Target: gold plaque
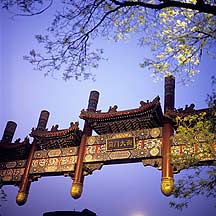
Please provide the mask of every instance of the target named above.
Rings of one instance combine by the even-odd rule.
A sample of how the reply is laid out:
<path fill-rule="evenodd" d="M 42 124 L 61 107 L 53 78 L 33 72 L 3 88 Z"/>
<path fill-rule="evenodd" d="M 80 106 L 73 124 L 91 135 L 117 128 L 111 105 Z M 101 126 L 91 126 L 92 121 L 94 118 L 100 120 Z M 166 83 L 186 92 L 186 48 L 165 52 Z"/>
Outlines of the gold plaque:
<path fill-rule="evenodd" d="M 108 139 L 106 141 L 106 151 L 112 151 L 121 150 L 125 150 L 134 149 L 135 147 L 135 137 L 118 137 L 120 138 L 116 138 Z"/>

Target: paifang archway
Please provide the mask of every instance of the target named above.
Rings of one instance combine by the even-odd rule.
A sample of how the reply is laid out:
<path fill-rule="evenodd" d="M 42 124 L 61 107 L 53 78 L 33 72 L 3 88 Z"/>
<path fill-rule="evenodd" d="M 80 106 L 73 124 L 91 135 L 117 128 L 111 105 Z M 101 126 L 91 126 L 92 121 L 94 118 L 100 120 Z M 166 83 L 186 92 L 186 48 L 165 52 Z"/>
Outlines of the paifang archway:
<path fill-rule="evenodd" d="M 158 96 L 151 101 L 140 101 L 139 108 L 121 111 L 117 111 L 117 106 L 110 107 L 108 112 L 102 112 L 97 110 L 99 92 L 95 91 L 90 92 L 89 100 L 87 109 L 81 111 L 80 118 L 84 120 L 84 126 L 83 131 L 79 129 L 78 123 L 71 123 L 69 128 L 61 130 L 58 129 L 58 125 L 52 126 L 51 130 L 46 129 L 49 116 L 49 112 L 45 110 L 41 111 L 37 127 L 32 129 L 30 135 L 33 139 L 31 144 L 27 136 L 22 142 L 19 138 L 12 144 L 13 137 L 17 124 L 11 121 L 7 122 L 0 145 L 0 180 L 2 185 L 15 185 L 19 187 L 19 191 L 16 198 L 17 205 L 22 205 L 26 203 L 31 183 L 41 177 L 61 175 L 70 176 L 73 180 L 71 190 L 71 194 L 73 198 L 77 199 L 81 196 L 83 188 L 83 181 L 85 176 L 91 174 L 96 170 L 99 170 L 102 166 L 112 164 L 142 162 L 145 166 L 149 165 L 155 167 L 162 172 L 161 185 L 161 190 L 163 194 L 167 196 L 171 195 L 174 189 L 174 171 L 171 164 L 170 153 L 173 150 L 178 151 L 181 155 L 184 151 L 184 145 L 174 146 L 171 138 L 174 133 L 173 119 L 177 116 L 208 111 L 208 109 L 194 110 L 194 105 L 186 109 L 177 110 L 174 108 L 175 88 L 175 79 L 173 76 L 165 77 L 164 112 L 162 110 L 159 97 Z M 199 159 L 209 164 L 216 159 L 203 157 Z M 92 136 L 94 130 L 98 135 Z M 215 144 L 211 146 L 216 150 Z"/>

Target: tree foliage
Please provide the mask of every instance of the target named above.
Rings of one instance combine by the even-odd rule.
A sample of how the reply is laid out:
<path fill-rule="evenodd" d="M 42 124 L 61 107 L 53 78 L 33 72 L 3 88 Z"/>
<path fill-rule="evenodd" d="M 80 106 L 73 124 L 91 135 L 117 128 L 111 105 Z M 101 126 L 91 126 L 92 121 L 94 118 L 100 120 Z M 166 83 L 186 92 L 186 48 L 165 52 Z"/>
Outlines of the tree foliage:
<path fill-rule="evenodd" d="M 215 135 L 215 129 L 212 128 L 213 124 L 210 118 L 205 111 L 204 113 L 188 115 L 183 117 L 177 117 L 176 120 L 177 124 L 177 128 L 176 133 L 174 137 L 174 150 L 175 146 L 179 147 L 179 145 L 183 145 L 183 152 L 180 157 L 178 151 L 174 151 L 172 160 L 177 169 L 181 169 L 186 168 L 197 165 L 202 160 L 208 160 L 212 158 L 216 158 L 216 152 L 214 152 L 214 146 L 211 145 L 214 143 Z M 208 114 L 212 117 L 213 113 Z M 215 116 L 214 119 L 215 121 Z"/>
<path fill-rule="evenodd" d="M 55 73 L 61 69 L 65 80 L 72 78 L 79 79 L 85 79 L 94 78 L 92 68 L 98 67 L 98 63 L 103 59 L 103 50 L 95 48 L 93 41 L 97 38 L 112 38 L 116 41 L 123 39 L 128 39 L 131 34 L 135 33 L 139 35 L 139 45 L 150 45 L 155 58 L 151 59 L 145 57 L 140 64 L 141 67 L 148 67 L 157 77 L 161 75 L 182 73 L 187 75 L 189 78 L 199 72 L 198 68 L 204 50 L 215 59 L 216 19 L 216 4 L 214 0 L 178 0 L 174 1 L 162 0 L 87 0 L 83 1 L 77 0 L 62 0 L 62 4 L 58 8 L 51 25 L 47 30 L 47 35 L 36 35 L 37 42 L 44 48 L 45 52 L 39 53 L 32 48 L 29 55 L 24 57 L 34 65 L 36 69 L 44 70 L 46 75 Z M 14 0 L 0 0 L 3 8 L 14 11 L 20 15 L 31 16 L 43 13 L 46 10 L 53 6 L 53 0 L 22 0 L 18 1 Z"/>
<path fill-rule="evenodd" d="M 1 189 L 2 185 L 0 185 L 0 210 L 2 206 L 3 201 L 4 202 L 7 201 L 7 195 L 3 189 L 2 188 Z M 2 216 L 2 215 L 0 211 L 0 216 Z"/>
<path fill-rule="evenodd" d="M 157 76 L 162 73 L 175 74 L 180 74 L 182 79 L 185 80 L 189 79 L 199 72 L 199 65 L 201 61 L 204 52 L 215 59 L 216 54 L 214 48 L 216 44 L 216 32 L 215 34 L 216 26 L 216 16 L 211 14 L 200 13 L 196 11 L 181 9 L 174 9 L 168 8 L 159 14 L 158 23 L 156 24 L 157 28 L 149 28 L 151 32 L 147 35 L 154 35 L 154 39 L 151 43 L 152 49 L 155 56 L 155 60 L 149 59 L 145 59 L 144 64 L 153 70 L 154 74 Z M 147 43 L 152 38 L 147 38 Z"/>
<path fill-rule="evenodd" d="M 0 208 L 2 206 L 1 203 L 7 200 L 7 196 L 5 192 L 1 187 L 3 186 L 1 184 L 0 186 Z M 0 213 L 0 215 L 1 215 L 1 214 Z"/>
<path fill-rule="evenodd" d="M 216 81 L 214 77 L 212 79 L 213 89 L 212 94 L 208 95 L 207 100 L 210 107 L 207 114 L 205 111 L 198 114 L 188 115 L 176 118 L 177 126 L 176 134 L 174 136 L 174 149 L 180 145 L 184 144 L 184 150 L 180 156 L 179 152 L 174 150 L 172 153 L 172 160 L 173 166 L 177 168 L 177 170 L 188 169 L 188 173 L 182 177 L 176 182 L 175 187 L 174 196 L 175 200 L 170 202 L 170 205 L 175 208 L 181 210 L 188 205 L 191 200 L 198 195 L 201 195 L 206 197 L 216 199 L 216 169 L 215 165 L 216 153 L 216 94 L 214 86 Z"/>
<path fill-rule="evenodd" d="M 194 170 L 190 170 L 190 174 L 185 175 L 181 178 L 178 181 L 175 186 L 174 196 L 173 194 L 174 199 L 170 202 L 170 206 L 178 210 L 183 210 L 186 206 L 187 208 L 192 199 L 197 197 L 198 196 L 202 196 L 215 201 L 216 197 L 216 169 L 213 165 L 209 167 L 197 167 L 192 169 Z"/>

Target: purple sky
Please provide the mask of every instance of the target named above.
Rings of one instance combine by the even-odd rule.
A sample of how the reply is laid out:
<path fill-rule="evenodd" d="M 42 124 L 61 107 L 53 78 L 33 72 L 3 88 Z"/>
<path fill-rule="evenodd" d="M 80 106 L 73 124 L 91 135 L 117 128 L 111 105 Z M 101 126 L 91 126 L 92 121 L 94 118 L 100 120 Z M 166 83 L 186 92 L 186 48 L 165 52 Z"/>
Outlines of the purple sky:
<path fill-rule="evenodd" d="M 79 121 L 81 130 L 84 122 L 78 118 L 80 111 L 87 106 L 88 97 L 90 90 L 98 90 L 100 94 L 98 109 L 107 111 L 110 105 L 118 104 L 119 110 L 139 107 L 139 100 L 151 100 L 159 94 L 163 107 L 163 81 L 154 83 L 148 71 L 140 68 L 138 64 L 142 61 L 142 57 L 150 55 L 149 49 L 137 47 L 135 40 L 117 43 L 102 40 L 94 41 L 97 45 L 103 47 L 109 60 L 102 63 L 97 70 L 96 82 L 89 81 L 77 82 L 72 80 L 65 82 L 58 77 L 54 79 L 50 77 L 44 78 L 43 73 L 33 70 L 33 66 L 23 60 L 23 55 L 27 54 L 32 47 L 37 49 L 38 45 L 34 39 L 34 34 L 42 33 L 51 21 L 51 14 L 47 13 L 40 16 L 27 18 L 17 17 L 13 21 L 10 14 L 0 10 L 0 91 L 0 100 L 2 105 L 0 109 L 0 135 L 1 137 L 7 121 L 12 120 L 18 124 L 14 139 L 23 138 L 30 133 L 32 127 L 36 127 L 38 118 L 41 110 L 45 109 L 50 112 L 50 118 L 48 124 L 48 129 L 54 124 L 59 124 L 59 129 L 68 128 L 71 121 Z M 45 177 L 36 182 L 32 183 L 28 200 L 25 206 L 20 207 L 16 205 L 15 200 L 18 188 L 13 186 L 5 186 L 4 189 L 8 196 L 8 201 L 4 203 L 0 210 L 3 216 L 14 216 L 25 215 L 38 216 L 47 211 L 64 210 L 80 210 L 87 208 L 95 212 L 100 216 L 189 216 L 193 215 L 200 216 L 204 215 L 215 216 L 214 200 L 207 200 L 201 197 L 197 197 L 188 208 L 181 212 L 171 209 L 168 204 L 171 199 L 161 195 L 160 186 L 161 172 L 151 167 L 144 167 L 141 163 L 133 164 L 105 166 L 99 171 L 95 171 L 92 175 L 85 178 L 83 196 L 78 200 L 72 199 L 70 195 L 71 179 L 67 177 Z M 204 108 L 206 96 L 210 91 L 210 78 L 215 72 L 216 63 L 206 58 L 201 64 L 201 74 L 196 77 L 194 81 L 188 88 L 177 83 L 176 90 L 176 108 L 195 102 L 197 108 Z"/>

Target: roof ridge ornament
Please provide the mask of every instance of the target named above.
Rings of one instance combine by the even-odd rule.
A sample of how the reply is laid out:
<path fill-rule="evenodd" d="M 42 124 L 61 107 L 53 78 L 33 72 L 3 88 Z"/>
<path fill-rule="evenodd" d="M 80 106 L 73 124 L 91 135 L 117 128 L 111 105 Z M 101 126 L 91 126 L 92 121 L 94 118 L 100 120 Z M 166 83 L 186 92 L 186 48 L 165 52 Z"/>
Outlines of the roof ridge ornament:
<path fill-rule="evenodd" d="M 110 106 L 108 112 L 112 112 L 110 113 L 114 112 L 117 112 L 118 106 L 116 105 L 112 106 L 114 107 Z"/>

